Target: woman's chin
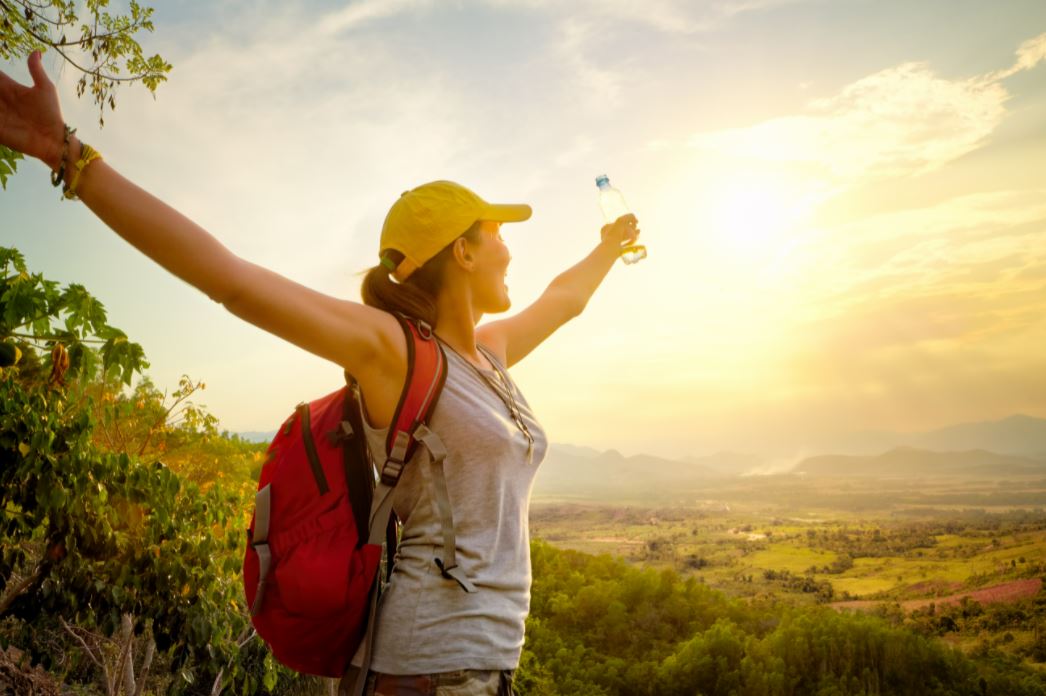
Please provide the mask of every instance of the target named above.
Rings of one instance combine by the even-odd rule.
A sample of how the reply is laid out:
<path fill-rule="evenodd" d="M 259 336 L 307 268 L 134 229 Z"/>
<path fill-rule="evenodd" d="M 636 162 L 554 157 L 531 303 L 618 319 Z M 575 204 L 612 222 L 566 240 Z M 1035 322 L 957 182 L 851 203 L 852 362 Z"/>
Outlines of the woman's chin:
<path fill-rule="evenodd" d="M 506 291 L 492 303 L 492 307 L 488 312 L 493 314 L 502 313 L 508 311 L 511 307 L 511 300 L 507 292 L 507 287 Z"/>
<path fill-rule="evenodd" d="M 495 314 L 502 313 L 510 309 L 512 303 L 509 294 L 509 287 L 502 282 L 485 286 L 479 294 L 475 297 L 477 309 L 481 309 L 483 314 Z"/>

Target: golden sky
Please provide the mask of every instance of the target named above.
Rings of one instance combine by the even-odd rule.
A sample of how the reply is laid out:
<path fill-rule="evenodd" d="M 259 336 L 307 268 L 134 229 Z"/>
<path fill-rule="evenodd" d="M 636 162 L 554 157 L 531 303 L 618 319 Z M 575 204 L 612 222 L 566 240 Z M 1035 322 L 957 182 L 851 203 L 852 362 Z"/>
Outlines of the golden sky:
<path fill-rule="evenodd" d="M 176 66 L 155 100 L 128 89 L 100 132 L 88 105 L 75 102 L 71 74 L 61 76 L 66 115 L 113 165 L 192 216 L 239 253 L 327 293 L 358 298 L 358 272 L 373 263 L 382 217 L 401 190 L 430 179 L 459 179 L 490 200 L 532 203 L 534 219 L 505 233 L 514 257 L 508 281 L 517 309 L 534 299 L 557 272 L 583 256 L 599 239 L 594 176 L 607 172 L 637 213 L 651 257 L 635 267 L 616 267 L 588 309 L 513 371 L 555 441 L 674 456 L 728 449 L 791 456 L 813 451 L 824 437 L 869 429 L 919 430 L 1022 413 L 1046 418 L 1046 6 L 1039 2 L 966 3 L 829 2 L 796 0 L 605 2 L 363 0 L 351 3 L 281 4 L 250 13 L 243 3 L 175 3 L 157 10 L 155 35 L 143 40 Z M 209 383 L 203 399 L 229 430 L 272 430 L 297 402 L 337 388 L 339 370 L 240 322 L 137 255 L 78 206 L 57 203 L 41 166 L 28 164 L 0 197 L 4 241 L 22 249 L 32 266 L 63 282 L 83 282 L 108 306 L 113 323 L 144 344 L 156 382 L 170 388 L 184 372 Z M 25 81 L 24 67 L 3 67 Z"/>

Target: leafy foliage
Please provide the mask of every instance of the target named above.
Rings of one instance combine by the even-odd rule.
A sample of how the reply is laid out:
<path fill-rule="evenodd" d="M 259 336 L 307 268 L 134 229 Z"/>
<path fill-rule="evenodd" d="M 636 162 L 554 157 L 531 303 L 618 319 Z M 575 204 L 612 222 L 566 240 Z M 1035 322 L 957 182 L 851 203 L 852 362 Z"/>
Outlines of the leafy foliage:
<path fill-rule="evenodd" d="M 76 380 L 81 377 L 91 379 L 99 368 L 105 378 L 117 378 L 129 385 L 132 376 L 148 367 L 142 346 L 128 341 L 123 331 L 108 325 L 104 306 L 79 285 L 73 283 L 61 290 L 56 282 L 45 279 L 40 273 L 29 273 L 23 256 L 16 249 L 0 247 L 0 338 L 12 339 L 29 348 L 27 361 L 31 367 L 23 376 L 37 386 L 44 378 L 33 368 L 38 364 L 32 356 L 39 351 L 54 352 L 60 345 L 68 357 L 68 365 L 54 381 Z"/>
<path fill-rule="evenodd" d="M 15 172 L 17 165 L 17 161 L 23 159 L 23 155 L 20 153 L 4 146 L 0 145 L 0 187 L 6 190 L 6 184 L 9 177 Z"/>
<path fill-rule="evenodd" d="M 249 474 L 260 456 L 260 446 L 218 435 L 215 418 L 188 399 L 204 385 L 185 377 L 170 398 L 144 379 L 132 390 L 125 385 L 146 366 L 143 349 L 107 323 L 104 307 L 80 285 L 63 287 L 27 270 L 23 257 L 15 249 L 0 249 L 4 291 L 0 296 L 0 342 L 16 341 L 23 358 L 0 373 L 0 616 L 14 621 L 3 634 L 28 649 L 33 660 L 69 676 L 79 665 L 66 663 L 66 651 L 83 653 L 105 670 L 108 693 L 118 683 L 100 659 L 100 638 L 129 645 L 132 635 L 155 646 L 165 667 L 176 676 L 162 690 L 171 693 L 209 692 L 215 679 L 252 693 L 265 682 L 274 685 L 288 673 L 277 668 L 250 629 L 239 576 L 251 489 Z M 55 636 L 70 644 L 55 651 Z M 174 467 L 159 458 L 168 453 Z M 219 457 L 221 466 L 205 467 Z"/>

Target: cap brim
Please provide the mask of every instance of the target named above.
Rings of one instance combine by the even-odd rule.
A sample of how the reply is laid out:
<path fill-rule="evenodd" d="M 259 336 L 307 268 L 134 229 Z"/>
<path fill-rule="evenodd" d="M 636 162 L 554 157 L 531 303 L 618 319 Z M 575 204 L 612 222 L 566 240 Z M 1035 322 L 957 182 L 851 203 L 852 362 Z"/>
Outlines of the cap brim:
<path fill-rule="evenodd" d="M 485 219 L 500 222 L 521 222 L 529 219 L 532 214 L 532 210 L 530 206 L 525 204 L 487 204 L 481 219 Z"/>

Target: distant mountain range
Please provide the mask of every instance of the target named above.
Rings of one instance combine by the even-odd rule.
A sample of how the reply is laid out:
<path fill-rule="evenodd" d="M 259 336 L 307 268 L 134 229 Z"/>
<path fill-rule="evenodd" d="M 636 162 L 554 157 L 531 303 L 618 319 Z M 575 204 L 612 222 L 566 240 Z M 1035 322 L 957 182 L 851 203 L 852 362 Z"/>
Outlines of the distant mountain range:
<path fill-rule="evenodd" d="M 623 494 L 642 497 L 655 490 L 673 490 L 681 486 L 690 487 L 721 475 L 710 467 L 690 462 L 672 460 L 646 455 L 624 456 L 615 450 L 603 452 L 580 452 L 575 448 L 553 445 L 546 460 L 539 471 L 534 490 L 535 497 L 577 498 L 581 499 L 604 498 L 620 499 Z"/>
<path fill-rule="evenodd" d="M 278 430 L 274 430 L 268 431 L 246 431 L 234 433 L 243 439 L 252 442 L 270 442 L 275 436 Z"/>
<path fill-rule="evenodd" d="M 862 455 L 879 454 L 897 447 L 910 447 L 939 451 L 955 451 L 984 450 L 999 453 L 1046 459 L 1046 420 L 1025 415 L 1014 415 L 1001 420 L 966 423 L 924 432 L 906 433 L 879 431 L 858 432 L 826 440 L 817 444 L 816 451 L 823 454 L 839 454 Z"/>
<path fill-rule="evenodd" d="M 878 478 L 924 478 L 955 477 L 985 479 L 1001 479 L 1009 477 L 1046 476 L 1046 461 L 1027 457 L 999 454 L 982 450 L 947 452 L 937 452 L 907 447 L 898 447 L 882 454 L 873 456 L 828 455 L 811 457 L 803 460 L 796 466 L 794 473 L 812 476 L 856 476 Z"/>
<path fill-rule="evenodd" d="M 799 460 L 775 460 L 755 455 L 727 452 L 675 460 L 643 454 L 624 457 L 620 452 L 567 444 L 553 444 L 535 484 L 534 497 L 597 499 L 639 497 L 669 491 L 683 495 L 692 494 L 711 484 L 745 476 L 773 474 L 799 474 L 809 477 L 949 478 L 1002 479 L 1012 477 L 1046 477 L 1046 420 L 1018 414 L 999 421 L 970 423 L 920 433 L 865 432 L 839 438 L 816 448 L 824 453 Z M 245 439 L 264 442 L 272 439 L 276 431 L 254 431 L 237 433 Z"/>
<path fill-rule="evenodd" d="M 779 474 L 817 478 L 846 477 L 928 479 L 995 479 L 1032 477 L 1046 478 L 1046 420 L 1019 415 L 999 421 L 963 424 L 921 433 L 866 432 L 836 440 L 832 445 L 840 449 L 796 460 L 766 458 L 748 454 L 724 452 L 706 456 L 674 460 L 644 455 L 625 457 L 615 450 L 600 452 L 592 448 L 554 444 L 534 486 L 535 498 L 574 499 L 629 499 L 669 493 L 679 497 L 699 498 L 701 491 L 740 477 Z"/>
<path fill-rule="evenodd" d="M 876 455 L 901 446 L 937 451 L 959 451 L 980 450 L 1042 459 L 1046 457 L 1046 419 L 1023 415 L 1014 415 L 1001 420 L 960 424 L 929 431 L 906 433 L 883 431 L 861 431 L 822 440 L 813 444 L 809 449 L 819 454 L 859 455 Z M 707 457 L 687 459 L 694 463 L 732 473 L 740 473 L 769 463 L 761 458 L 742 454 L 721 453 Z M 562 453 L 582 457 L 599 455 L 601 451 L 591 447 L 559 443 L 554 446 Z M 268 442 L 277 433 L 274 429 L 267 431 L 248 431 L 236 433 L 249 441 Z"/>
<path fill-rule="evenodd" d="M 553 446 L 538 474 L 533 493 L 535 500 L 639 502 L 657 500 L 663 503 L 712 501 L 731 489 L 736 496 L 753 485 L 801 485 L 801 481 L 840 479 L 935 481 L 997 481 L 1019 479 L 1037 483 L 1046 479 L 1046 459 L 1001 454 L 980 450 L 957 452 L 938 452 L 901 446 L 877 455 L 822 455 L 805 458 L 785 470 L 755 457 L 727 453 L 686 461 L 671 460 L 644 455 L 625 457 L 613 450 L 594 454 L 577 452 Z"/>

